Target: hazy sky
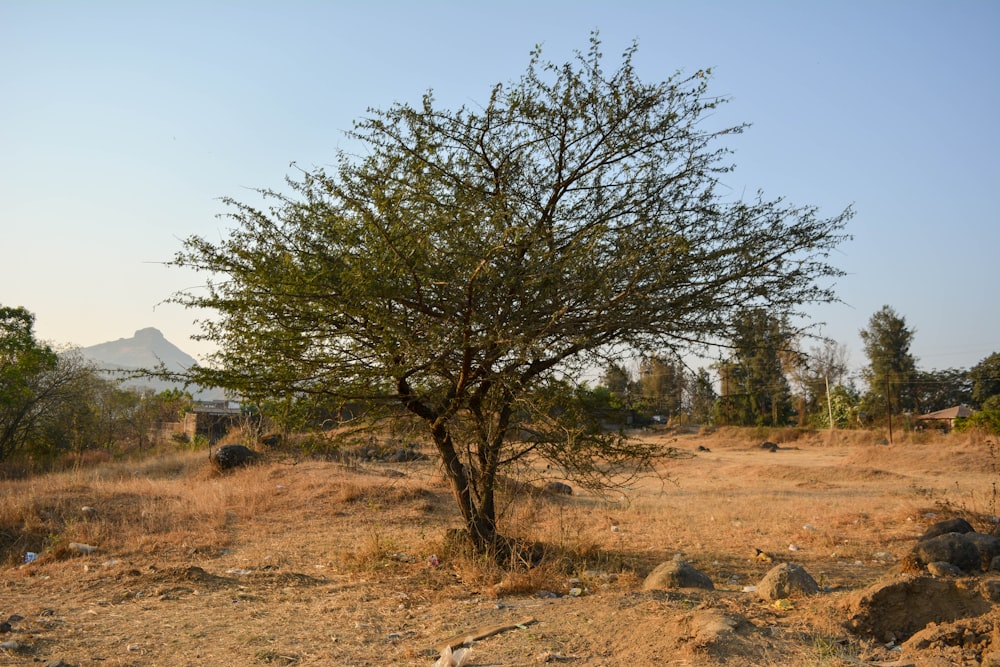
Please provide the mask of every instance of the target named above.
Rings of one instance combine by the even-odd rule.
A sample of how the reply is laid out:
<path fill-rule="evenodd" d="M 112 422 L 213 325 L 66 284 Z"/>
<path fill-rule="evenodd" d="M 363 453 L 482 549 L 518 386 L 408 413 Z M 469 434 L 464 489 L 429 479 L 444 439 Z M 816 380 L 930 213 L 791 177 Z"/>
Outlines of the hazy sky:
<path fill-rule="evenodd" d="M 336 149 L 350 147 L 343 134 L 367 108 L 417 100 L 430 87 L 445 106 L 484 104 L 493 84 L 519 78 L 533 46 L 542 43 L 546 58 L 562 63 L 587 46 L 590 31 L 599 29 L 610 69 L 631 40 L 639 40 L 638 71 L 648 81 L 711 67 L 710 93 L 732 98 L 710 122 L 753 125 L 731 143 L 738 169 L 724 181 L 734 196 L 761 190 L 796 204 L 817 204 L 828 217 L 853 204 L 858 212 L 848 230 L 856 237 L 833 260 L 850 274 L 837 287 L 845 303 L 813 309 L 824 333 L 847 345 L 855 368 L 865 363 L 858 332 L 884 303 L 892 306 L 916 332 L 913 350 L 922 369 L 969 367 L 1000 348 L 1000 205 L 1000 2 L 890 0 L 782 2 L 643 1 L 412 2 L 189 2 L 1 0 L 0 5 L 0 305 L 24 306 L 36 314 L 37 337 L 58 344 L 93 345 L 151 326 L 196 357 L 207 349 L 189 340 L 197 313 L 160 303 L 172 293 L 205 282 L 201 276 L 165 266 L 189 234 L 219 239 L 225 227 L 219 196 L 251 199 L 253 187 L 280 187 L 292 161 L 303 167 L 332 164 Z"/>

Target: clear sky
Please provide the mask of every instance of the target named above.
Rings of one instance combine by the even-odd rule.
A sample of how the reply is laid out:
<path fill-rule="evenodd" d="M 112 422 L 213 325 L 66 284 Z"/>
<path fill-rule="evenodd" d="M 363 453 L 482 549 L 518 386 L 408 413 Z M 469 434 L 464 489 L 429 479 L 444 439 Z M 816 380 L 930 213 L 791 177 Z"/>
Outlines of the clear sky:
<path fill-rule="evenodd" d="M 165 266 L 189 234 L 218 239 L 225 228 L 219 196 L 252 199 L 252 188 L 280 187 L 292 161 L 303 167 L 332 164 L 335 150 L 349 145 L 343 134 L 367 108 L 417 101 L 428 88 L 448 107 L 486 102 L 492 85 L 520 77 L 533 46 L 541 43 L 547 59 L 563 63 L 599 29 L 610 68 L 632 40 L 639 40 L 638 71 L 648 81 L 711 67 L 710 93 L 732 98 L 711 122 L 753 125 L 731 143 L 738 168 L 724 183 L 737 196 L 758 190 L 797 204 L 814 204 L 831 217 L 852 203 L 858 211 L 848 230 L 856 237 L 833 260 L 850 274 L 837 285 L 844 303 L 812 309 L 825 334 L 848 346 L 854 368 L 866 363 L 858 332 L 882 305 L 891 305 L 916 332 L 912 350 L 923 370 L 970 367 L 1000 348 L 1000 205 L 1000 2 L 895 0 L 772 2 L 689 0 L 591 2 L 587 0 L 351 2 L 287 1 L 189 2 L 1 0 L 0 5 L 0 304 L 25 307 L 36 314 L 36 336 L 56 344 L 94 345 L 152 326 L 195 357 L 208 350 L 189 339 L 197 313 L 160 303 L 176 291 L 204 283 L 203 277 Z"/>

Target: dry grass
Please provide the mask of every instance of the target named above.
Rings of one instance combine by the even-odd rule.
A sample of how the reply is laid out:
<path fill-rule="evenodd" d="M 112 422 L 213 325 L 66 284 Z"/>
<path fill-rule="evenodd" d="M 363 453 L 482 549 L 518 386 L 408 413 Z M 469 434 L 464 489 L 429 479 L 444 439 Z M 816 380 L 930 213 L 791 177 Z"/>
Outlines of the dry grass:
<path fill-rule="evenodd" d="M 994 527 L 996 469 L 992 442 L 966 436 L 895 438 L 894 445 L 878 445 L 879 434 L 720 430 L 707 434 L 652 432 L 642 436 L 692 455 L 662 461 L 660 473 L 608 497 L 576 489 L 573 496 L 555 496 L 508 484 L 501 507 L 504 532 L 524 544 L 543 543 L 546 557 L 537 567 L 526 554 L 521 566 L 504 571 L 457 548 L 446 532 L 460 527 L 453 501 L 434 461 L 346 466 L 332 462 L 270 462 L 222 476 L 210 469 L 204 452 L 181 453 L 129 464 L 115 464 L 5 483 L 0 489 L 0 555 L 4 570 L 0 612 L 23 615 L 21 649 L 0 654 L 0 665 L 62 656 L 75 665 L 99 660 L 106 664 L 431 664 L 434 642 L 470 627 L 534 615 L 539 626 L 494 640 L 472 665 L 536 664 L 542 654 L 579 657 L 575 664 L 852 664 L 868 647 L 843 632 L 834 599 L 901 569 L 915 537 L 932 516 L 964 515 L 985 531 Z M 742 594 L 774 564 L 755 556 L 758 550 L 778 561 L 798 561 L 831 593 L 781 613 Z M 659 596 L 639 592 L 644 576 L 658 563 L 679 556 L 713 578 L 717 592 Z M 704 613 L 713 608 L 751 620 L 747 628 L 725 638 L 693 641 Z M 72 542 L 96 546 L 92 555 L 69 548 Z M 27 551 L 41 553 L 38 562 L 21 566 Z M 780 445 L 775 453 L 759 448 L 764 439 Z"/>

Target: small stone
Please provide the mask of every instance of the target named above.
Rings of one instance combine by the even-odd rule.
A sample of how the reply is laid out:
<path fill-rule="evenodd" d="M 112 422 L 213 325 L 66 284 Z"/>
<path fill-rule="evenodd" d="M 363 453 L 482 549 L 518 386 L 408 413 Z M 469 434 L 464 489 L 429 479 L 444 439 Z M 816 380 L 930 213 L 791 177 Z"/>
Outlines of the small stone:
<path fill-rule="evenodd" d="M 645 579 L 642 587 L 644 591 L 657 590 L 664 590 L 676 588 L 697 588 L 709 590 L 714 590 L 714 585 L 710 578 L 686 562 L 677 560 L 672 560 L 658 565 Z"/>
<path fill-rule="evenodd" d="M 776 600 L 790 597 L 796 594 L 810 595 L 819 592 L 819 587 L 815 580 L 798 564 L 784 563 L 771 569 L 758 584 L 757 593 L 760 598 L 767 600 Z"/>

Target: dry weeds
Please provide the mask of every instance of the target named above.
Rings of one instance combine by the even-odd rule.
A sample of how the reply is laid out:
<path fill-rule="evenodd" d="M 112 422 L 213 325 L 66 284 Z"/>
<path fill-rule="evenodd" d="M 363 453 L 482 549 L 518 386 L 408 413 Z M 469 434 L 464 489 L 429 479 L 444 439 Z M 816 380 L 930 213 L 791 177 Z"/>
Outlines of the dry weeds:
<path fill-rule="evenodd" d="M 872 433 L 757 432 L 725 429 L 710 433 L 651 432 L 641 435 L 692 455 L 661 462 L 668 481 L 651 477 L 611 495 L 527 493 L 513 484 L 503 514 L 505 530 L 515 538 L 545 543 L 548 556 L 540 566 L 504 572 L 453 547 L 444 536 L 459 525 L 453 502 L 434 461 L 346 466 L 330 461 L 270 462 L 223 476 L 212 471 L 203 452 L 166 455 L 139 463 L 116 464 L 5 483 L 0 488 L 0 620 L 14 614 L 11 632 L 0 634 L 0 665 L 62 659 L 68 664 L 141 665 L 431 665 L 440 641 L 477 627 L 510 624 L 531 617 L 538 622 L 493 636 L 474 645 L 469 665 L 531 665 L 549 661 L 577 665 L 843 665 L 912 659 L 882 639 L 853 636 L 844 627 L 845 603 L 862 588 L 897 574 L 915 538 L 929 521 L 961 514 L 986 532 L 994 527 L 996 470 L 991 443 L 967 436 L 923 436 L 884 446 Z M 826 591 L 777 608 L 744 591 L 782 560 L 802 564 Z M 641 592 L 642 580 L 659 562 L 680 557 L 712 577 L 716 591 Z M 950 659 L 941 642 L 917 655 L 915 665 Z M 759 448 L 763 439 L 780 444 L 775 453 Z M 23 564 L 26 551 L 40 554 L 34 563 Z M 97 547 L 93 554 L 80 553 L 78 543 Z"/>

